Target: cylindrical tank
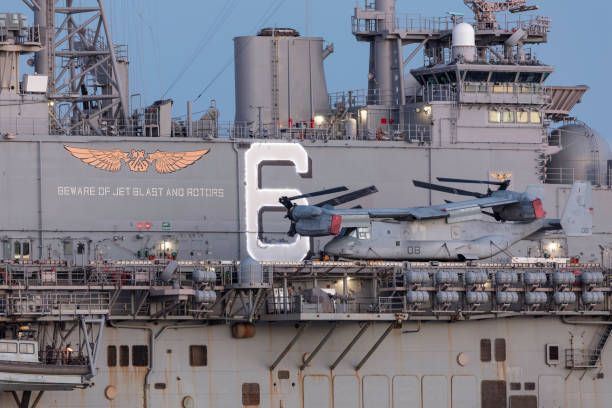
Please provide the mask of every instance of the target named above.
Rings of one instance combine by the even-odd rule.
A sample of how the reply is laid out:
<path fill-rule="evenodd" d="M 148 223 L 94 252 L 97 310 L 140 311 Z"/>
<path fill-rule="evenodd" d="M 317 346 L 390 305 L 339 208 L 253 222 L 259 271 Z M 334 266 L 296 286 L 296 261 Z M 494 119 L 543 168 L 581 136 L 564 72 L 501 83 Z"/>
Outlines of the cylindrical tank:
<path fill-rule="evenodd" d="M 547 303 L 548 298 L 546 293 L 542 292 L 527 292 L 525 295 L 525 300 L 526 304 L 531 305 L 539 304 L 543 304 Z"/>
<path fill-rule="evenodd" d="M 425 303 L 429 301 L 429 295 L 427 291 L 408 291 L 406 294 L 406 298 L 407 302 L 411 304 L 420 303 Z"/>
<path fill-rule="evenodd" d="M 438 291 L 436 294 L 436 299 L 438 303 L 446 304 L 451 303 L 457 303 L 459 300 L 459 293 L 455 291 Z"/>
<path fill-rule="evenodd" d="M 585 124 L 569 124 L 559 128 L 560 145 L 564 149 L 552 156 L 547 168 L 547 182 L 555 184 L 571 184 L 576 180 L 587 180 L 596 185 L 609 185 L 612 181 L 608 170 L 609 164 L 612 159 L 612 153 L 607 140 Z"/>
<path fill-rule="evenodd" d="M 496 276 L 496 283 L 500 285 L 507 285 L 518 282 L 518 276 L 516 272 L 497 271 Z"/>
<path fill-rule="evenodd" d="M 54 21 L 48 22 L 47 21 L 48 6 L 46 2 L 54 0 L 40 0 L 38 3 L 39 7 L 35 8 L 34 13 L 34 25 L 39 27 L 41 40 L 43 47 L 43 49 L 35 54 L 35 70 L 38 74 L 45 75 L 49 74 L 49 58 L 50 48 L 47 43 L 48 36 L 47 32 L 54 30 Z"/>
<path fill-rule="evenodd" d="M 216 273 L 214 269 L 209 269 L 205 270 L 197 270 L 193 272 L 193 281 L 197 283 L 207 283 L 211 284 L 216 282 Z"/>
<path fill-rule="evenodd" d="M 582 302 L 585 304 L 600 304 L 604 302 L 604 296 L 603 292 L 583 292 L 582 297 Z"/>
<path fill-rule="evenodd" d="M 526 272 L 523 276 L 524 283 L 528 284 L 529 285 L 542 285 L 546 283 L 547 281 L 547 277 L 546 273 L 540 272 Z"/>
<path fill-rule="evenodd" d="M 600 284 L 603 282 L 604 278 L 603 274 L 600 272 L 583 272 L 580 276 L 580 281 L 582 285 L 593 285 Z"/>
<path fill-rule="evenodd" d="M 573 292 L 555 292 L 553 296 L 554 303 L 558 305 L 575 303 L 576 301 L 576 294 Z"/>
<path fill-rule="evenodd" d="M 357 120 L 354 118 L 349 118 L 344 121 L 344 126 L 345 134 L 346 138 L 351 139 L 355 139 L 357 136 Z"/>
<path fill-rule="evenodd" d="M 249 124 L 253 128 L 258 128 L 260 106 L 263 124 L 273 124 L 273 115 L 276 101 L 278 105 L 278 117 L 280 124 L 286 127 L 290 118 L 294 126 L 300 123 L 310 124 L 312 119 L 320 115 L 327 115 L 330 111 L 323 61 L 323 38 L 313 37 L 299 37 L 296 31 L 289 29 L 263 29 L 258 36 L 246 36 L 234 38 L 236 119 L 237 124 Z"/>
<path fill-rule="evenodd" d="M 456 272 L 444 271 L 438 271 L 435 275 L 436 279 L 436 283 L 441 284 L 448 284 L 457 283 L 459 280 L 458 274 Z"/>
<path fill-rule="evenodd" d="M 215 291 L 207 290 L 196 290 L 194 294 L 194 299 L 195 303 L 214 303 L 216 300 L 216 293 Z"/>
<path fill-rule="evenodd" d="M 248 285 L 253 284 L 258 285 L 263 283 L 263 269 L 260 263 L 252 258 L 249 257 L 242 260 L 239 265 L 239 283 L 242 285 Z"/>
<path fill-rule="evenodd" d="M 469 304 L 480 304 L 487 303 L 489 299 L 488 293 L 487 292 L 483 292 L 467 291 L 466 294 L 466 302 Z"/>
<path fill-rule="evenodd" d="M 574 273 L 570 272 L 555 272 L 553 275 L 553 283 L 556 285 L 570 285 L 574 283 L 576 279 L 576 275 Z"/>
<path fill-rule="evenodd" d="M 460 23 L 453 28 L 452 35 L 452 58 L 460 61 L 469 62 L 473 61 L 476 53 L 475 36 L 474 28 L 469 23 Z"/>
<path fill-rule="evenodd" d="M 470 271 L 466 273 L 465 278 L 466 283 L 471 285 L 476 284 L 483 284 L 487 282 L 488 280 L 488 274 L 485 272 L 480 271 L 476 272 L 472 271 Z"/>
<path fill-rule="evenodd" d="M 374 72 L 375 88 L 377 98 L 372 101 L 378 104 L 391 106 L 393 102 L 393 60 L 398 57 L 393 53 L 397 50 L 396 40 L 393 38 L 387 38 L 379 34 L 374 40 L 373 47 L 374 54 L 373 58 L 374 66 Z M 376 12 L 380 12 L 380 17 L 376 22 L 378 32 L 390 32 L 394 30 L 395 20 L 395 0 L 376 0 L 375 5 Z"/>
<path fill-rule="evenodd" d="M 232 337 L 239 339 L 250 338 L 254 337 L 256 333 L 256 326 L 251 323 L 237 323 L 232 326 Z"/>
<path fill-rule="evenodd" d="M 429 275 L 429 273 L 424 271 L 416 271 L 410 270 L 406 272 L 406 279 L 409 284 L 421 284 L 430 280 Z"/>
<path fill-rule="evenodd" d="M 511 292 L 501 291 L 496 293 L 496 300 L 498 304 L 511 304 L 518 303 L 519 299 L 519 294 L 515 292 Z"/>

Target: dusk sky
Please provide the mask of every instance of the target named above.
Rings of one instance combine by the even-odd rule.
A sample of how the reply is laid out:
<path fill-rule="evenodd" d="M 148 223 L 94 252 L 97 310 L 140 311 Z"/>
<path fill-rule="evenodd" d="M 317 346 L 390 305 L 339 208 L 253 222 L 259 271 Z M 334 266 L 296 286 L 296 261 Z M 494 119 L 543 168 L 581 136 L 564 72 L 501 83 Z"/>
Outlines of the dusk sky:
<path fill-rule="evenodd" d="M 263 26 L 293 27 L 303 35 L 320 36 L 335 45 L 335 52 L 325 62 L 328 90 L 333 91 L 367 88 L 368 46 L 364 43 L 357 43 L 351 33 L 350 18 L 356 4 L 363 6 L 363 0 L 163 0 L 106 0 L 106 7 L 111 22 L 115 42 L 128 44 L 131 63 L 131 94 L 142 93 L 143 106 L 163 97 L 174 99 L 174 117 L 186 113 L 186 102 L 202 94 L 194 106 L 194 111 L 203 111 L 215 99 L 223 121 L 234 120 L 234 92 L 233 37 L 254 34 Z M 612 2 L 605 0 L 574 1 L 570 0 L 534 0 L 527 3 L 540 5 L 540 10 L 529 13 L 550 17 L 553 22 L 548 44 L 533 47 L 544 63 L 555 66 L 556 70 L 547 83 L 553 85 L 587 85 L 591 88 L 574 111 L 574 115 L 612 141 L 612 124 L 607 120 L 610 94 L 609 67 L 612 61 L 610 39 L 607 27 L 612 10 Z M 425 17 L 445 16 L 448 11 L 462 12 L 471 18 L 471 13 L 461 0 L 443 0 L 427 1 L 397 0 L 398 13 L 420 14 Z M 20 0 L 3 0 L 3 11 L 29 11 Z M 422 64 L 423 59 L 420 55 L 412 61 L 412 68 Z M 94 0 L 75 0 L 75 5 L 85 5 Z M 406 47 L 404 52 L 407 56 L 412 48 Z"/>

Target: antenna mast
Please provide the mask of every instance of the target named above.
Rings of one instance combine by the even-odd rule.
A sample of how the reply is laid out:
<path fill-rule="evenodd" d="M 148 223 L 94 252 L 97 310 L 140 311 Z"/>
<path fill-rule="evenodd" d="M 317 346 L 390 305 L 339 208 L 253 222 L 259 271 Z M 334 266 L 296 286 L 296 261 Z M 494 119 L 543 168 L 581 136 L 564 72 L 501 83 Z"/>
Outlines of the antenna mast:
<path fill-rule="evenodd" d="M 128 99 L 129 85 L 129 65 L 127 57 L 127 48 L 114 45 L 104 5 L 104 0 L 84 0 L 87 5 L 73 6 L 73 0 L 22 0 L 34 13 L 34 24 L 40 28 L 43 49 L 35 54 L 35 66 L 38 74 L 48 75 L 48 91 L 51 121 L 63 134 L 81 134 L 116 135 L 123 133 L 130 128 Z"/>
<path fill-rule="evenodd" d="M 498 24 L 495 17 L 495 13 L 506 11 L 513 13 L 528 11 L 533 10 L 537 10 L 539 6 L 526 6 L 526 0 L 487 1 L 483 0 L 464 0 L 464 2 L 474 13 L 475 19 L 480 30 L 494 30 L 498 28 Z"/>

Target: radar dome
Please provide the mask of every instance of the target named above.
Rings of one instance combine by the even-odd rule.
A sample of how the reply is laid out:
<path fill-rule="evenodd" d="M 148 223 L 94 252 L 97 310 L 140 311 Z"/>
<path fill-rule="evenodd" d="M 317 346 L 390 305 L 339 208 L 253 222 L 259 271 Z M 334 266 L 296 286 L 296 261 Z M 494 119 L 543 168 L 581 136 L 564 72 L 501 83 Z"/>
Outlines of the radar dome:
<path fill-rule="evenodd" d="M 453 47 L 475 47 L 475 31 L 471 24 L 465 23 L 461 23 L 456 25 L 453 29 L 452 34 L 452 43 Z"/>
<path fill-rule="evenodd" d="M 452 55 L 455 60 L 469 62 L 473 61 L 476 53 L 475 38 L 475 32 L 473 27 L 467 23 L 460 23 L 453 28 L 452 35 Z"/>
<path fill-rule="evenodd" d="M 609 168 L 612 163 L 612 153 L 608 141 L 584 123 L 563 125 L 559 130 L 560 146 L 564 149 L 552 156 L 547 169 L 547 182 L 554 183 L 571 184 L 575 180 L 588 180 L 594 185 L 610 184 Z"/>

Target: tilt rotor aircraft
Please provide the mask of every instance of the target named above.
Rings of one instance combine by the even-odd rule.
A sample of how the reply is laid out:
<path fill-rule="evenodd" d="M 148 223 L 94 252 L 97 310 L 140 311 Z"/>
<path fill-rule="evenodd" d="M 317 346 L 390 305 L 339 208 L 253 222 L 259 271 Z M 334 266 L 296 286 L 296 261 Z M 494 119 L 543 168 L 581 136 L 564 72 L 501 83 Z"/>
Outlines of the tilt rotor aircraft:
<path fill-rule="evenodd" d="M 586 236 L 592 233 L 591 186 L 589 182 L 579 181 L 574 183 L 561 219 L 548 219 L 544 211 L 538 187 L 530 186 L 522 193 L 508 190 L 509 181 L 498 182 L 445 178 L 438 178 L 438 181 L 496 185 L 498 189 L 493 191 L 489 188 L 486 194 L 418 181 L 412 181 L 418 187 L 454 194 L 475 197 L 468 200 L 421 207 L 395 208 L 362 208 L 340 209 L 335 207 L 377 192 L 374 186 L 355 191 L 314 205 L 297 205 L 295 200 L 347 191 L 345 186 L 292 197 L 282 197 L 278 200 L 287 210 L 286 216 L 291 222 L 289 236 L 298 235 L 312 237 L 335 236 L 324 248 L 323 253 L 335 259 L 384 260 L 425 260 L 458 261 L 486 259 L 505 251 L 521 240 L 530 239 L 549 230 L 563 230 L 567 236 Z"/>

